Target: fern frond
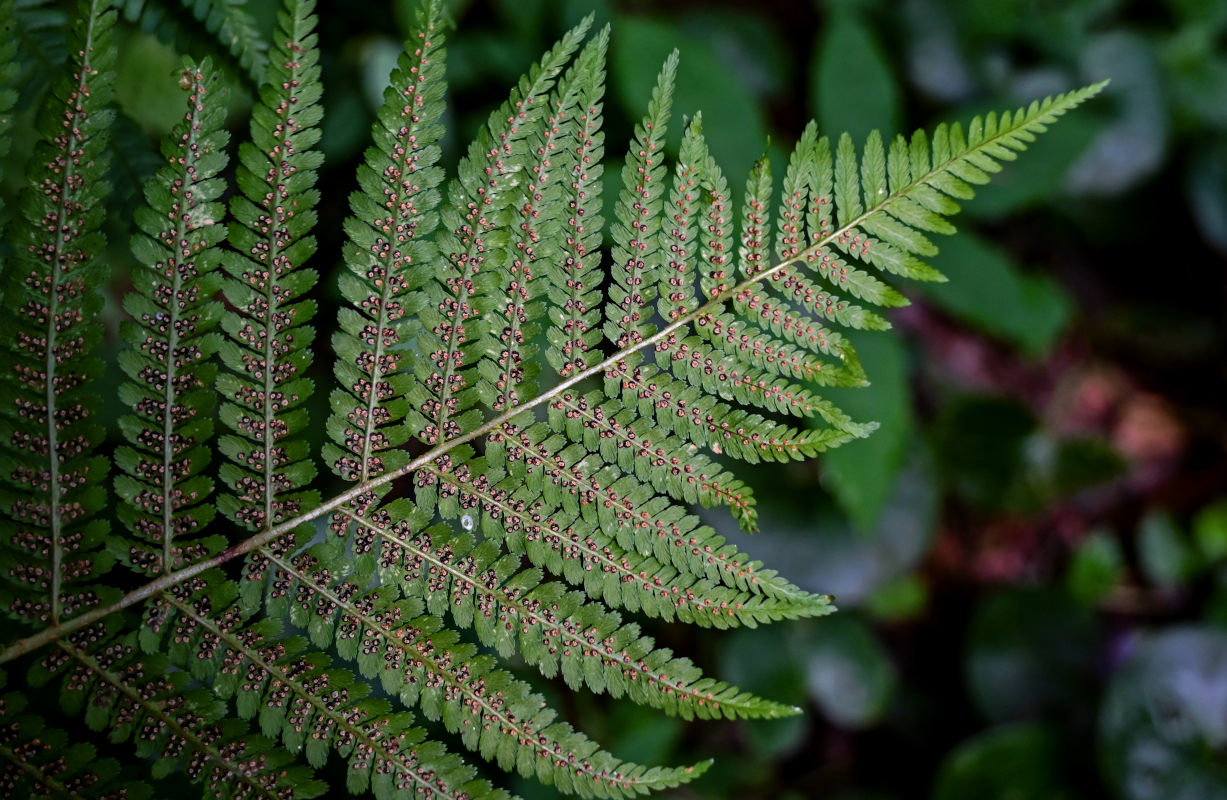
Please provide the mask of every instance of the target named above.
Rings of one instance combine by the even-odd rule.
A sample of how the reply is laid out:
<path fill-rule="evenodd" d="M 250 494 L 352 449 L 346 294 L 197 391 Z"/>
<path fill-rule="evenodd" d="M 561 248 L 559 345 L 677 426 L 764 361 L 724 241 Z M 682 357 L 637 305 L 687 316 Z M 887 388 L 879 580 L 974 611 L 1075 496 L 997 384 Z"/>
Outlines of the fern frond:
<path fill-rule="evenodd" d="M 18 691 L 0 695 L 0 794 L 9 798 L 51 796 L 76 800 L 143 800 L 151 795 L 147 784 L 131 781 L 118 785 L 120 766 L 113 758 L 99 759 L 94 745 L 87 743 L 69 743 L 69 736 L 62 730 L 48 727 L 42 718 L 30 712 L 28 698 Z M 0 672 L 0 689 L 6 684 L 5 676 Z"/>
<path fill-rule="evenodd" d="M 0 159 L 7 155 L 10 149 L 13 124 L 12 110 L 17 100 L 17 78 L 19 66 L 17 59 L 17 24 L 14 0 L 3 0 L 0 4 L 0 69 Z M 0 211 L 4 203 L 0 200 Z"/>
<path fill-rule="evenodd" d="M 754 530 L 756 516 L 754 496 L 751 488 L 704 455 L 694 446 L 675 436 L 655 430 L 652 424 L 614 402 L 605 402 L 600 392 L 578 397 L 568 392 L 556 397 L 550 405 L 548 419 L 552 429 L 583 445 L 590 452 L 599 453 L 602 460 L 651 484 L 656 491 L 668 494 L 676 499 L 709 507 L 720 505 L 728 507 L 743 529 Z"/>
<path fill-rule="evenodd" d="M 325 790 L 310 771 L 337 756 L 350 789 L 378 797 L 507 798 L 412 724 L 413 705 L 487 759 L 584 797 L 627 797 L 689 782 L 707 767 L 651 768 L 621 761 L 575 730 L 458 629 L 505 658 L 517 653 L 545 675 L 687 717 L 784 717 L 794 710 L 717 681 L 648 637 L 618 609 L 719 628 L 830 613 L 831 598 L 802 591 L 702 523 L 687 504 L 728 507 L 745 529 L 755 526 L 754 495 L 716 456 L 745 461 L 802 459 L 872 431 L 821 397 L 822 387 L 862 385 L 867 377 L 843 329 L 888 327 L 878 308 L 905 304 L 897 279 L 940 279 L 923 261 L 960 201 L 1050 122 L 1095 93 L 1094 87 L 1016 112 L 885 144 L 874 134 L 861 150 L 807 128 L 784 173 L 773 245 L 773 179 L 765 160 L 752 170 L 740 212 L 695 116 L 685 125 L 678 164 L 663 157 L 678 56 L 667 59 L 624 164 L 607 298 L 600 269 L 602 108 L 608 28 L 588 39 L 591 18 L 566 34 L 523 78 L 477 136 L 444 192 L 439 164 L 444 85 L 440 0 L 428 1 L 384 97 L 347 221 L 336 361 L 323 459 L 350 487 L 322 503 L 308 486 L 315 473 L 306 445 L 311 289 L 320 86 L 312 0 L 287 0 L 271 64 L 239 163 L 228 256 L 218 256 L 223 135 L 206 68 L 188 65 L 192 107 L 165 154 L 171 162 L 150 185 L 135 249 L 145 264 L 125 305 L 137 320 L 125 326 L 129 446 L 119 449 L 121 520 L 139 542 L 111 539 L 90 516 L 104 501 L 90 447 L 85 387 L 96 330 L 99 237 L 61 270 L 59 243 L 98 225 L 97 184 L 69 178 L 100 149 L 93 103 L 106 89 L 89 68 L 69 90 L 69 127 L 51 119 L 63 156 L 44 150 L 39 190 L 23 199 L 30 249 L 3 289 L 18 293 L 18 322 L 3 321 L 17 356 L 10 384 L 23 391 L 5 423 L 4 508 L 18 521 L 4 537 L 5 600 L 44 627 L 0 653 L 0 663 L 52 643 L 30 674 L 36 686 L 64 674 L 64 710 L 136 747 L 158 778 L 181 767 L 210 794 L 304 798 Z M 216 505 L 247 538 L 210 537 L 206 448 L 214 351 L 224 362 L 220 476 L 229 491 Z M 118 599 L 91 584 L 108 563 L 103 544 L 129 566 L 157 577 Z M 252 41 L 228 0 L 183 0 L 232 41 Z M 148 601 L 141 630 L 130 631 L 120 610 Z M 242 554 L 249 557 L 238 580 L 215 568 Z M 110 24 L 95 1 L 85 28 Z M 399 478 L 410 496 L 386 498 Z M 219 316 L 229 342 L 210 329 Z"/>
<path fill-rule="evenodd" d="M 117 553 L 123 563 L 143 574 L 165 573 L 210 556 L 225 545 L 223 537 L 200 535 L 213 519 L 212 480 L 202 473 L 209 462 L 216 367 L 211 361 L 220 339 L 213 330 L 222 315 L 222 305 L 213 299 L 220 284 L 215 270 L 221 256 L 218 243 L 224 239 L 223 206 L 217 201 L 225 188 L 225 180 L 217 177 L 229 162 L 225 150 L 228 134 L 219 128 L 225 116 L 225 93 L 211 65 L 187 63 L 180 80 L 188 94 L 185 118 L 170 134 L 162 153 L 168 161 L 145 186 L 146 204 L 134 216 L 140 230 L 131 245 L 143 267 L 133 272 L 133 290 L 123 302 L 132 319 L 121 327 L 129 348 L 118 359 L 129 380 L 120 390 L 121 399 L 136 413 L 119 421 L 130 446 L 117 448 L 115 460 L 126 474 L 116 477 L 115 488 L 123 503 L 118 517 L 135 536 L 128 548 Z"/>
<path fill-rule="evenodd" d="M 429 611 L 441 617 L 450 612 L 457 625 L 474 628 L 483 642 L 507 658 L 518 650 L 528 663 L 538 667 L 547 678 L 560 673 L 573 689 L 585 684 L 595 692 L 609 691 L 615 697 L 627 695 L 636 701 L 685 717 L 778 717 L 796 714 L 798 710 L 767 701 L 703 676 L 687 659 L 674 659 L 670 651 L 656 648 L 652 639 L 641 635 L 636 624 L 623 625 L 619 616 L 583 599 L 583 593 L 568 590 L 559 582 L 542 582 L 538 569 L 521 570 L 520 558 L 501 553 L 492 541 L 477 542 L 469 533 L 456 533 L 442 524 L 414 534 L 404 523 L 388 529 L 352 514 L 353 521 L 378 535 L 381 541 L 381 581 L 401 584 L 406 595 L 421 597 Z M 413 513 L 389 508 L 389 516 L 405 519 Z"/>
<path fill-rule="evenodd" d="M 660 297 L 658 311 L 666 320 L 673 321 L 693 310 L 697 305 L 694 299 L 694 264 L 698 251 L 698 215 L 703 176 L 699 171 L 706 165 L 702 164 L 701 116 L 696 116 L 687 128 L 683 136 L 669 200 L 667 219 L 660 232 L 661 238 L 660 249 L 667 254 L 667 262 L 662 262 Z"/>
<path fill-rule="evenodd" d="M 499 262 L 506 251 L 511 262 L 505 280 L 524 284 L 519 302 L 522 307 L 530 284 L 522 271 L 528 266 L 521 247 L 506 240 L 513 216 L 514 188 L 522 173 L 533 174 L 528 186 L 541 186 L 549 159 L 527 154 L 529 138 L 549 108 L 549 93 L 558 74 L 582 41 L 591 22 L 591 16 L 567 34 L 533 66 L 479 134 L 458 166 L 458 177 L 449 184 L 438 244 L 443 268 L 428 272 L 420 297 L 425 305 L 420 315 L 425 330 L 420 345 L 435 369 L 422 380 L 426 395 L 419 405 L 425 423 L 414 432 L 427 446 L 448 440 L 480 424 L 480 412 L 468 413 L 479 396 L 480 372 L 472 367 L 469 341 L 479 344 L 483 327 L 505 324 L 500 314 L 481 320 L 492 311 L 498 289 Z M 512 330 L 501 346 L 509 351 L 501 357 L 514 375 L 521 345 L 511 340 L 522 333 Z M 507 406 L 515 387 L 509 386 L 490 399 L 494 405 Z M 523 222 L 516 226 L 531 239 L 534 232 Z M 522 312 L 513 301 L 509 314 L 517 318 Z"/>
<path fill-rule="evenodd" d="M 409 706 L 417 705 L 428 718 L 441 721 L 449 731 L 459 734 L 465 745 L 502 766 L 586 797 L 625 797 L 675 785 L 698 776 L 705 766 L 672 769 L 643 767 L 616 759 L 565 723 L 556 722 L 554 712 L 526 685 L 494 666 L 493 658 L 479 654 L 433 615 L 420 615 L 420 599 L 398 600 L 385 589 L 373 589 L 363 571 L 348 576 L 326 566 L 338 564 L 338 548 L 324 545 L 293 556 L 270 555 L 274 581 L 268 611 L 274 615 L 287 614 L 296 626 L 306 629 L 318 647 L 334 642 L 340 657 L 356 661 L 362 676 L 380 678 L 384 689 Z M 391 523 L 391 511 L 378 513 L 376 523 L 352 511 L 345 512 L 345 525 L 358 521 L 364 528 Z M 396 516 L 420 521 L 421 515 L 399 501 Z"/>
<path fill-rule="evenodd" d="M 560 148 L 558 172 L 572 176 L 562 195 L 566 205 L 566 218 L 559 233 L 560 251 L 553 260 L 544 260 L 544 272 L 548 280 L 549 319 L 547 361 L 564 379 L 585 371 L 593 360 L 588 353 L 600 342 L 600 250 L 602 229 L 600 181 L 603 171 L 602 101 L 604 90 L 605 35 L 603 31 L 595 42 L 584 49 L 576 64 L 574 113 L 562 124 L 570 128 L 571 147 Z"/>
<path fill-rule="evenodd" d="M 82 3 L 82 15 L 71 36 L 75 73 L 60 85 L 38 122 L 42 139 L 36 146 L 29 183 L 36 188 L 24 193 L 13 239 L 17 257 L 5 270 L 4 297 L 14 312 L 0 320 L 0 335 L 10 353 L 10 369 L 3 377 L 9 401 L 0 412 L 0 475 L 5 483 L 0 499 L 6 518 L 3 533 L 3 604 L 6 612 L 37 625 L 55 624 L 101 601 L 107 592 L 89 585 L 112 565 L 112 558 L 101 550 L 107 525 L 93 516 L 105 505 L 106 460 L 92 454 L 104 436 L 95 419 L 99 399 L 91 384 L 104 367 L 92 354 L 103 334 L 96 315 L 103 302 L 98 289 L 105 281 L 107 263 L 99 256 L 105 242 L 100 231 L 106 187 L 105 143 L 111 112 L 104 110 L 112 89 L 114 55 L 110 33 L 115 17 L 103 0 Z"/>
<path fill-rule="evenodd" d="M 319 192 L 314 187 L 322 156 L 316 149 L 322 112 L 313 0 L 289 1 L 281 15 L 270 68 L 252 119 L 252 141 L 241 144 L 236 180 L 241 195 L 232 199 L 231 247 L 222 263 L 230 277 L 223 286 L 226 299 L 235 310 L 222 324 L 229 337 L 219 352 L 227 371 L 218 379 L 218 389 L 226 399 L 219 416 L 235 434 L 222 437 L 219 448 L 230 460 L 218 472 L 232 493 L 219 498 L 219 510 L 241 527 L 256 531 L 287 520 L 318 503 L 318 494 L 304 489 L 316 474 L 302 435 L 309 422 L 302 405 L 313 391 L 313 381 L 303 376 L 311 363 L 315 301 L 302 298 L 316 284 L 318 273 L 302 266 L 315 252 L 314 229 Z"/>
<path fill-rule="evenodd" d="M 244 3 L 226 0 L 114 0 L 123 19 L 197 61 L 210 60 L 226 79 L 233 76 L 249 81 L 256 88 L 266 75 L 268 43 L 263 40 Z"/>
<path fill-rule="evenodd" d="M 409 409 L 403 399 L 414 386 L 409 376 L 397 373 L 403 348 L 412 340 L 417 326 L 411 316 L 419 307 L 407 294 L 423 278 L 409 273 L 420 263 L 428 263 L 434 249 L 427 243 L 438 222 L 439 185 L 443 175 L 438 167 L 444 56 L 439 4 L 431 2 L 419 14 L 418 28 L 398 63 L 372 131 L 375 143 L 357 174 L 362 191 L 350 197 L 354 215 L 345 223 L 349 241 L 345 251 L 346 265 L 352 273 L 341 276 L 340 292 L 355 308 L 341 311 L 333 346 L 338 358 L 335 370 L 340 388 L 331 396 L 332 415 L 327 426 L 333 443 L 325 445 L 324 458 L 343 479 L 363 483 L 404 466 L 408 459 L 398 447 L 407 439 L 402 423 Z"/>
<path fill-rule="evenodd" d="M 12 112 L 18 98 L 17 81 L 19 64 L 16 60 L 17 54 L 17 24 L 14 0 L 0 0 L 0 34 L 3 38 L 0 42 L 0 160 L 9 153 L 14 119 Z M 0 302 L 3 298 L 4 282 L 0 280 Z M 4 258 L 0 254 L 0 272 L 4 271 Z M 0 233 L 3 233 L 3 217 L 0 217 Z M 0 198 L 0 214 L 4 206 L 3 198 Z"/>
<path fill-rule="evenodd" d="M 138 757 L 152 759 L 151 775 L 156 778 L 182 768 L 191 780 L 204 783 L 211 797 L 256 797 L 284 800 L 315 797 L 322 787 L 304 767 L 292 766 L 288 752 L 274 748 L 266 738 L 249 732 L 245 724 L 225 719 L 225 708 L 209 691 L 190 687 L 188 673 L 172 669 L 164 656 L 139 654 L 136 634 L 120 632 L 117 618 L 83 630 L 63 640 L 31 670 L 31 683 L 38 686 L 62 674 L 61 707 L 69 714 L 83 713 L 87 728 L 105 732 L 113 743 L 132 741 Z M 180 587 L 183 594 L 195 587 Z"/>
<path fill-rule="evenodd" d="M 49 7 L 48 0 L 14 0 L 11 34 L 17 46 L 18 71 L 14 77 L 13 87 L 18 90 L 22 103 L 42 98 L 50 82 L 64 73 L 69 54 L 65 41 L 69 26 L 68 19 L 62 8 Z"/>
<path fill-rule="evenodd" d="M 519 168 L 523 183 L 510 210 L 509 228 L 514 231 L 500 276 L 508 299 L 486 313 L 484 354 L 478 367 L 483 377 L 476 389 L 483 402 L 496 412 L 506 410 L 535 395 L 538 369 L 535 339 L 541 328 L 536 321 L 543 316 L 547 280 L 539 272 L 559 260 L 562 219 L 566 212 L 564 181 L 570 165 L 569 145 L 573 140 L 573 120 L 580 111 L 580 102 L 601 79 L 601 66 L 608 46 L 608 26 L 585 46 L 549 97 L 540 125 L 532 115 L 524 114 L 517 124 L 529 130 Z"/>
<path fill-rule="evenodd" d="M 380 800 L 411 794 L 443 800 L 505 800 L 506 794 L 473 777 L 473 770 L 434 742 L 425 740 L 426 732 L 412 726 L 411 714 L 391 711 L 387 701 L 369 697 L 370 687 L 345 670 L 329 669 L 327 656 L 309 649 L 303 637 L 282 637 L 277 617 L 253 621 L 237 601 L 235 586 L 215 571 L 202 576 L 192 601 L 165 594 L 150 612 L 156 628 L 147 630 L 143 643 L 147 650 L 161 647 L 225 700 L 233 698 L 240 717 L 257 720 L 264 735 L 281 741 L 289 752 L 303 752 L 311 766 L 322 767 L 333 749 L 348 761 L 347 786 L 351 794 L 372 790 Z"/>
<path fill-rule="evenodd" d="M 609 604 L 659 617 L 718 627 L 824 614 L 832 610 L 829 597 L 808 595 L 744 556 L 705 526 L 694 528 L 696 521 L 674 506 L 653 523 L 653 512 L 661 513 L 663 504 L 624 479 L 610 488 L 610 504 L 599 519 L 589 515 L 599 504 L 587 498 L 584 516 L 564 509 L 562 497 L 569 494 L 591 497 L 592 491 L 576 479 L 542 485 L 542 477 L 551 470 L 547 465 L 526 483 L 522 473 L 495 484 L 501 474 L 475 476 L 467 464 L 455 465 L 450 460 L 422 468 L 417 499 L 430 507 L 435 492 L 446 515 L 455 515 L 457 507 L 479 507 L 482 532 L 489 538 L 503 541 L 512 552 L 526 554 L 532 563 L 584 587 L 589 594 Z M 623 537 L 603 529 L 603 525 L 620 531 Z M 633 528 L 636 534 L 633 539 L 624 532 Z M 632 494 L 620 495 L 630 485 Z"/>
<path fill-rule="evenodd" d="M 193 14 L 209 32 L 215 35 L 223 47 L 229 50 L 254 79 L 260 80 L 264 77 L 268 62 L 268 44 L 261 38 L 254 22 L 247 9 L 245 0 L 180 0 L 182 6 Z"/>

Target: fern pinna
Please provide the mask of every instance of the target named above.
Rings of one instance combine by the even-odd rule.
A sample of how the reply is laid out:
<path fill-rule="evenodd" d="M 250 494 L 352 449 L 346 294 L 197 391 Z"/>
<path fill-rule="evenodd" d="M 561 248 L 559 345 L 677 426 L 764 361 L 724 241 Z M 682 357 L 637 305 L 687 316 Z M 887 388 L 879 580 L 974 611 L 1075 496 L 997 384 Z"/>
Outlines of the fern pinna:
<path fill-rule="evenodd" d="M 446 179 L 441 165 L 446 62 L 440 2 L 427 2 L 387 87 L 351 203 L 338 286 L 345 302 L 330 340 L 336 359 L 327 420 L 309 418 L 315 303 L 321 79 L 312 0 L 286 0 L 231 187 L 223 83 L 208 59 L 184 63 L 184 117 L 163 144 L 164 165 L 147 184 L 130 246 L 139 263 L 123 301 L 120 399 L 129 410 L 112 422 L 100 413 L 106 153 L 115 15 L 105 0 L 84 0 L 69 48 L 72 70 L 48 100 L 5 271 L 3 449 L 3 602 L 11 635 L 0 661 L 12 664 L 0 702 L 0 784 L 7 796 L 163 797 L 185 777 L 209 797 L 315 797 L 339 763 L 348 791 L 380 797 L 507 798 L 444 744 L 449 740 L 497 764 L 583 797 L 625 797 L 686 783 L 707 766 L 647 767 L 620 760 L 573 728 L 499 661 L 516 656 L 548 676 L 687 718 L 778 718 L 798 711 L 716 680 L 653 641 L 627 613 L 722 628 L 830 613 L 831 598 L 802 591 L 699 521 L 692 506 L 726 508 L 747 532 L 757 526 L 753 493 L 727 463 L 802 459 L 873 431 L 822 398 L 822 387 L 864 385 L 867 375 L 841 329 L 889 327 L 879 310 L 906 303 L 890 278 L 941 279 L 922 261 L 962 200 L 1058 117 L 1098 92 L 1098 85 L 1021 109 L 886 142 L 875 132 L 861 148 L 808 127 L 790 157 L 777 199 L 769 160 L 754 165 L 739 202 L 707 147 L 699 113 L 685 121 L 677 158 L 665 156 L 678 57 L 668 58 L 628 147 L 612 211 L 602 201 L 604 64 L 610 32 L 585 22 L 565 35 L 518 83 Z M 327 435 L 318 470 L 306 432 L 322 424 Z M 71 729 L 77 712 L 107 743 Z M 606 216 L 610 264 L 602 268 Z M 98 451 L 113 426 L 114 451 Z M 320 487 L 345 485 L 325 501 Z M 58 693 L 59 711 L 39 701 Z"/>

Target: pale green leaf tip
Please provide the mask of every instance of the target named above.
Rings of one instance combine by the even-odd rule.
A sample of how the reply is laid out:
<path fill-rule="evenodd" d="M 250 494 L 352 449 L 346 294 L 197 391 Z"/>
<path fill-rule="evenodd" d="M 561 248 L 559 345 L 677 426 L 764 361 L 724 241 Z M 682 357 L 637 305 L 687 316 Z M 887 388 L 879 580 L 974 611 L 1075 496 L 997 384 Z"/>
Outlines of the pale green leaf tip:
<path fill-rule="evenodd" d="M 687 774 L 687 778 L 692 780 L 704 774 L 714 764 L 714 759 L 706 759 L 683 769 Z"/>

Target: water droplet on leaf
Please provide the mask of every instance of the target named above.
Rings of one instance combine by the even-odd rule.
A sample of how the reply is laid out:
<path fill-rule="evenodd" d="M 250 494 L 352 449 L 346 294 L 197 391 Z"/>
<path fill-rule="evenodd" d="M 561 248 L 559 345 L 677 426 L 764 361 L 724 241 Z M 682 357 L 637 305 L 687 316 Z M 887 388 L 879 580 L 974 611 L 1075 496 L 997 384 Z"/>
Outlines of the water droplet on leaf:
<path fill-rule="evenodd" d="M 472 531 L 475 525 L 473 517 L 467 514 L 462 516 L 461 521 L 461 526 L 467 531 Z"/>

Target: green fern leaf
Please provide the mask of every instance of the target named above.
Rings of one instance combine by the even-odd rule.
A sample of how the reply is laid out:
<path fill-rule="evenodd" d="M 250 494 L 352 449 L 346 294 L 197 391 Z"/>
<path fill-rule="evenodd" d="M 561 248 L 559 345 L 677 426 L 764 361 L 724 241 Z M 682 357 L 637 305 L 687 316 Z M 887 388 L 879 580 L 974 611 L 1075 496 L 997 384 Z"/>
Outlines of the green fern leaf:
<path fill-rule="evenodd" d="M 120 765 L 113 758 L 99 759 L 94 745 L 87 743 L 69 743 L 69 736 L 62 730 L 48 727 L 42 718 L 29 713 L 29 699 L 19 691 L 0 695 L 0 791 L 6 797 L 54 796 L 76 800 L 142 800 L 152 794 L 147 784 L 132 781 L 119 783 Z M 7 683 L 6 676 L 0 672 L 0 689 Z"/>
<path fill-rule="evenodd" d="M 469 533 L 456 533 L 446 526 L 436 526 L 412 536 L 380 527 L 354 515 L 354 521 L 378 534 L 383 541 L 384 582 L 403 581 L 406 595 L 422 597 L 429 612 L 442 616 L 449 612 L 460 627 L 475 627 L 480 639 L 506 657 L 519 650 L 527 662 L 540 668 L 546 678 L 561 673 L 572 689 L 584 685 L 596 692 L 609 691 L 614 697 L 629 695 L 636 701 L 685 717 L 780 717 L 798 713 L 796 709 L 769 702 L 705 677 L 686 659 L 673 659 L 669 650 L 657 649 L 651 639 L 640 634 L 637 624 L 623 625 L 620 617 L 557 582 L 542 582 L 539 569 L 521 570 L 520 559 L 501 553 L 489 540 L 478 544 Z"/>
<path fill-rule="evenodd" d="M 232 224 L 229 239 L 232 250 L 222 262 L 230 278 L 224 285 L 224 295 L 235 311 L 222 323 L 229 337 L 219 352 L 227 371 L 218 379 L 218 390 L 227 400 L 220 412 L 221 421 L 235 433 L 220 439 L 220 450 L 231 460 L 219 472 L 231 493 L 219 499 L 219 510 L 241 527 L 255 531 L 284 521 L 318 504 L 318 494 L 304 490 L 316 473 L 301 437 L 309 422 L 301 406 L 313 391 L 313 381 L 303 376 L 310 365 L 314 329 L 308 325 L 315 313 L 315 301 L 303 297 L 317 283 L 317 272 L 302 267 L 317 249 L 312 235 L 320 193 L 313 186 L 323 156 L 313 147 L 318 141 L 322 111 L 313 1 L 289 3 L 281 16 L 277 47 L 252 120 L 252 141 L 241 144 L 236 180 L 241 195 L 231 199 Z"/>
<path fill-rule="evenodd" d="M 4 297 L 16 311 L 0 320 L 0 333 L 12 359 L 4 375 L 6 402 L 0 420 L 0 471 L 6 484 L 0 499 L 5 514 L 3 603 L 7 612 L 35 626 L 53 624 L 99 603 L 114 592 L 91 584 L 111 567 L 112 558 L 102 550 L 107 524 L 93 517 L 105 504 L 106 460 L 92 454 L 104 431 L 95 419 L 99 400 L 91 385 L 104 366 L 91 354 L 103 336 L 96 315 L 103 302 L 98 290 L 108 271 L 100 254 L 104 241 L 99 231 L 107 189 L 105 151 L 110 112 L 104 110 L 112 88 L 114 55 L 110 35 L 115 16 L 102 0 L 83 3 L 81 19 L 72 32 L 70 49 L 75 53 L 73 77 L 61 84 L 56 102 L 45 107 L 38 124 L 42 139 L 36 146 L 29 183 L 36 188 L 24 193 L 13 239 L 16 251 L 13 265 L 5 270 Z"/>
<path fill-rule="evenodd" d="M 2 288 L 19 312 L 4 324 L 13 358 L 5 380 L 19 401 L 3 411 L 5 609 L 35 631 L 0 651 L 0 664 L 50 645 L 29 662 L 31 685 L 63 680 L 63 711 L 133 747 L 155 781 L 181 769 L 210 796 L 312 797 L 326 790 L 311 769 L 341 763 L 350 793 L 501 800 L 507 797 L 413 723 L 413 707 L 486 759 L 579 796 L 628 797 L 686 783 L 707 767 L 646 767 L 620 760 L 566 723 L 498 660 L 518 655 L 546 676 L 690 718 L 782 717 L 797 712 L 705 675 L 642 633 L 621 611 L 721 628 L 831 613 L 831 597 L 805 593 L 702 523 L 689 506 L 726 507 L 747 531 L 756 526 L 754 496 L 725 461 L 800 460 L 872 431 L 822 397 L 823 387 L 864 385 L 867 377 L 843 330 L 889 328 L 879 309 L 905 304 L 897 279 L 941 280 L 925 262 L 958 205 L 1056 118 L 1095 94 L 1096 87 L 907 139 L 832 140 L 810 125 L 791 154 L 773 224 L 773 177 L 765 158 L 751 172 L 740 209 L 705 142 L 700 115 L 686 121 L 676 164 L 663 155 L 678 55 L 669 57 L 629 147 L 613 224 L 613 260 L 607 296 L 600 264 L 602 112 L 608 27 L 589 37 L 590 18 L 569 32 L 531 68 L 480 132 L 445 189 L 439 165 L 445 71 L 440 1 L 427 2 L 384 96 L 347 220 L 335 373 L 323 460 L 350 488 L 323 502 L 310 486 L 316 470 L 305 443 L 316 273 L 304 265 L 313 256 L 321 89 L 312 0 L 287 0 L 247 143 L 240 144 L 227 253 L 222 217 L 223 113 L 208 63 L 187 65 L 188 116 L 163 149 L 168 162 L 148 184 L 134 248 L 142 264 L 125 305 L 125 445 L 117 450 L 120 536 L 91 518 L 105 501 L 88 380 L 96 374 L 101 179 L 111 14 L 101 2 L 85 3 L 75 80 L 49 108 L 35 191 L 24 196 L 20 262 Z M 0 715 L 1 779 L 75 796 L 105 796 L 116 767 L 66 740 L 7 694 Z M 184 1 L 252 69 L 262 48 L 244 10 L 229 0 Z M 209 471 L 215 352 L 220 356 L 221 495 L 214 504 Z M 123 595 L 98 583 L 110 557 L 149 581 Z M 30 747 L 37 737 L 68 749 L 61 766 Z M 139 631 L 119 612 L 146 603 Z M 241 578 L 216 568 L 245 554 Z M 128 0 L 125 11 L 147 21 L 142 1 Z"/>
<path fill-rule="evenodd" d="M 15 12 L 14 0 L 4 0 L 0 5 L 0 34 L 3 38 L 0 42 L 0 158 L 6 156 L 10 150 L 13 122 L 12 110 L 17 100 L 17 80 L 19 65 L 17 61 L 17 23 Z M 0 211 L 4 207 L 0 202 Z"/>
<path fill-rule="evenodd" d="M 156 779 L 182 769 L 193 781 L 203 782 L 211 797 L 256 797 L 280 800 L 316 797 L 324 787 L 311 779 L 307 768 L 290 765 L 287 752 L 271 748 L 268 739 L 249 733 L 246 726 L 227 719 L 225 706 L 209 691 L 191 687 L 187 673 L 172 668 L 164 655 L 140 655 L 136 635 L 122 633 L 116 617 L 81 631 L 61 641 L 32 669 L 31 682 L 37 686 L 62 674 L 61 708 L 69 714 L 84 713 L 85 725 L 92 731 L 106 731 L 109 739 L 117 743 L 132 740 L 137 758 L 151 759 L 150 776 Z"/>
<path fill-rule="evenodd" d="M 165 595 L 154 609 L 142 641 L 146 649 L 162 649 L 223 699 L 233 699 L 240 718 L 257 721 L 264 736 L 282 741 L 287 752 L 302 752 L 313 767 L 323 767 L 331 751 L 337 751 L 347 760 L 347 785 L 352 794 L 372 790 L 380 800 L 405 795 L 445 799 L 505 800 L 506 794 L 473 777 L 473 770 L 412 725 L 412 714 L 393 711 L 386 701 L 369 697 L 369 687 L 348 671 L 328 668 L 329 657 L 310 648 L 306 638 L 282 635 L 278 617 L 253 619 L 237 600 L 238 588 L 216 570 L 202 577 L 191 600 Z M 274 553 L 268 556 L 279 576 L 282 563 L 289 574 L 298 575 L 305 558 L 300 555 L 292 564 Z M 306 624 L 316 642 L 330 641 L 332 632 L 324 632 L 317 597 L 316 618 Z M 320 783 L 295 783 L 295 796 L 308 796 Z M 306 580 L 319 580 L 318 591 L 326 595 L 337 588 L 316 574 Z M 358 600 L 354 607 L 378 617 L 378 609 Z M 276 590 L 269 607 L 278 611 L 285 601 L 276 599 Z M 347 639 L 344 627 L 336 635 Z M 294 622 L 304 621 L 295 610 Z"/>
<path fill-rule="evenodd" d="M 658 78 L 645 116 L 635 130 L 622 173 L 623 184 L 616 210 L 617 221 L 613 227 L 613 259 L 616 265 L 607 301 L 605 331 L 606 337 L 620 348 L 639 343 L 656 330 L 646 318 L 657 291 L 654 271 L 665 191 L 663 180 L 666 171 L 663 144 L 672 107 L 672 96 L 679 55 L 675 50 L 666 61 Z"/>
<path fill-rule="evenodd" d="M 118 359 L 130 382 L 121 387 L 120 398 L 136 413 L 119 421 L 130 446 L 117 449 L 115 461 L 127 475 L 116 477 L 115 490 L 124 502 L 118 517 L 135 536 L 126 549 L 116 547 L 118 559 L 135 571 L 151 575 L 168 572 L 212 555 L 225 545 L 224 537 L 201 535 L 215 516 L 211 505 L 212 481 L 203 473 L 209 461 L 216 366 L 211 362 L 220 338 L 212 331 L 223 314 L 221 304 L 213 300 L 220 283 L 215 271 L 221 255 L 218 244 L 225 236 L 220 198 L 226 183 L 217 177 L 227 164 L 227 133 L 219 128 L 225 114 L 224 92 L 208 62 L 198 66 L 188 62 L 181 78 L 189 93 L 187 118 L 171 132 L 165 154 L 169 161 L 145 186 L 146 205 L 134 217 L 141 231 L 133 240 L 133 250 L 144 267 L 133 275 L 134 290 L 125 299 L 125 308 L 133 318 L 122 326 L 128 346 Z"/>
<path fill-rule="evenodd" d="M 39 105 L 51 82 L 64 73 L 69 54 L 65 41 L 69 26 L 68 19 L 62 9 L 49 6 L 48 0 L 15 0 L 11 20 L 11 39 L 5 38 L 17 45 L 17 70 L 11 85 L 19 93 L 18 106 Z"/>
<path fill-rule="evenodd" d="M 115 4 L 123 19 L 167 44 L 199 61 L 211 60 L 227 79 L 233 75 L 248 79 L 254 88 L 264 80 L 268 64 L 268 44 L 262 37 L 245 3 L 237 0 L 116 0 Z"/>

